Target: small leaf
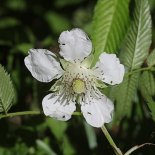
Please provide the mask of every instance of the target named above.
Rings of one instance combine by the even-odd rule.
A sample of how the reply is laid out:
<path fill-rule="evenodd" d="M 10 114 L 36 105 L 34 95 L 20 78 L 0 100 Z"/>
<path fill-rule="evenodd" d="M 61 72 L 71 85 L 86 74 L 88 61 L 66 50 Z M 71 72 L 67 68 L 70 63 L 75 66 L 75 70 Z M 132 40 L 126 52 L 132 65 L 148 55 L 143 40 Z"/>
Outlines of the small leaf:
<path fill-rule="evenodd" d="M 4 112 L 7 113 L 7 112 L 10 108 L 12 105 L 14 101 L 15 95 L 14 89 L 9 75 L 8 74 L 0 64 L 0 112 Z"/>
<path fill-rule="evenodd" d="M 155 48 L 148 57 L 147 60 L 147 62 L 148 66 L 152 66 L 155 65 Z"/>

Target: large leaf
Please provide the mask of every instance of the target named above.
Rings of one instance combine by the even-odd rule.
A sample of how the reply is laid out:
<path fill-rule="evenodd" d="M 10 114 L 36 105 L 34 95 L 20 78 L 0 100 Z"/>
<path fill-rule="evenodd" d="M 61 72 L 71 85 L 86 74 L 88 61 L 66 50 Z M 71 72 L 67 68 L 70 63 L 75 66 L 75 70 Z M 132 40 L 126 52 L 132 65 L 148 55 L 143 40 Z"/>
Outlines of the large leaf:
<path fill-rule="evenodd" d="M 140 68 L 142 64 L 146 58 L 148 54 L 148 50 L 150 46 L 151 40 L 151 20 L 149 10 L 149 5 L 147 0 L 136 0 L 135 3 L 134 19 L 132 23 L 131 27 L 128 33 L 125 43 L 121 52 L 121 60 L 125 66 L 130 71 L 131 71 L 137 68 Z M 137 92 L 138 76 L 139 78 L 138 74 L 132 74 L 134 75 L 127 76 L 122 84 L 115 89 L 114 95 L 117 102 L 116 114 L 116 118 L 119 117 L 128 116 L 131 110 L 132 105 L 135 95 Z"/>
<path fill-rule="evenodd" d="M 13 103 L 13 102 L 15 95 L 14 89 L 9 75 L 6 72 L 2 66 L 0 64 L 0 112 L 4 112 L 7 113 L 7 112 L 10 108 Z"/>
<path fill-rule="evenodd" d="M 136 6 L 134 14 L 134 19 L 131 25 L 131 27 L 128 33 L 124 48 L 123 48 L 121 53 L 121 57 L 123 64 L 129 68 L 131 70 L 135 69 L 140 68 L 140 67 L 146 58 L 148 54 L 149 49 L 151 42 L 152 37 L 151 30 L 151 17 L 149 9 L 149 5 L 147 0 L 135 0 Z"/>
<path fill-rule="evenodd" d="M 94 63 L 96 62 L 100 54 L 105 51 L 105 52 L 112 53 L 116 52 L 120 46 L 120 44 L 122 40 L 124 37 L 127 27 L 129 19 L 129 9 L 128 11 L 129 4 L 129 0 L 98 0 L 98 2 L 96 6 L 93 21 L 93 32 L 92 36 L 93 42 L 95 49 L 95 56 Z"/>

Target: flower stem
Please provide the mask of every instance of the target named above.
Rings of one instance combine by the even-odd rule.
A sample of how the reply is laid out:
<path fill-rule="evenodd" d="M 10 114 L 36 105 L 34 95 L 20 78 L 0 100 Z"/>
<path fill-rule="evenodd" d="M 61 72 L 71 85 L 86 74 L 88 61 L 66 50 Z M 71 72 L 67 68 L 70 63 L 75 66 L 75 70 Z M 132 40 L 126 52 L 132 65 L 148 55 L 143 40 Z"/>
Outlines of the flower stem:
<path fill-rule="evenodd" d="M 107 130 L 104 125 L 101 127 L 102 131 L 107 139 L 114 150 L 114 151 L 116 155 L 123 155 L 121 151 L 116 145 L 111 136 Z"/>

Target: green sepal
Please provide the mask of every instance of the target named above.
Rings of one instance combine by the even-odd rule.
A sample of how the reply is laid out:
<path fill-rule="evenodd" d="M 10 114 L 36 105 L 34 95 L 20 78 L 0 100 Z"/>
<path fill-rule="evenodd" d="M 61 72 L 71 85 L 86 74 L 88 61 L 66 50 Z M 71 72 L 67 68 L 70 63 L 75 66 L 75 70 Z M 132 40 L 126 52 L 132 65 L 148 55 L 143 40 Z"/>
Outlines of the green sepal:
<path fill-rule="evenodd" d="M 54 91 L 52 92 L 59 91 L 61 89 L 61 85 L 62 85 L 61 79 L 60 79 L 56 81 L 49 90 L 50 91 Z"/>
<path fill-rule="evenodd" d="M 103 88 L 107 88 L 109 86 L 106 85 L 104 85 L 106 84 L 99 80 L 96 80 L 96 87 L 103 89 Z"/>
<path fill-rule="evenodd" d="M 83 60 L 81 64 L 83 66 L 87 68 L 90 68 L 92 64 L 94 57 L 94 55 L 92 54 L 90 55 Z"/>
<path fill-rule="evenodd" d="M 66 70 L 70 63 L 71 62 L 69 62 L 64 59 L 60 59 L 62 58 L 59 59 L 62 66 L 64 70 Z"/>

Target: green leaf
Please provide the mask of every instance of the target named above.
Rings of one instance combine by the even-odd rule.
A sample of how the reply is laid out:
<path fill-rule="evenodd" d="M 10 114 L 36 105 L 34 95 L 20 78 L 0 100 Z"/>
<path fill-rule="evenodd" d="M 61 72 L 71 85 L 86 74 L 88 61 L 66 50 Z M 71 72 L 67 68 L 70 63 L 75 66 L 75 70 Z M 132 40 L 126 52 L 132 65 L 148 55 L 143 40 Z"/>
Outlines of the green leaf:
<path fill-rule="evenodd" d="M 58 33 L 60 34 L 61 32 L 70 28 L 69 20 L 64 17 L 63 17 L 56 13 L 52 12 L 47 12 L 45 16 L 45 18 L 47 21 L 51 29 L 54 33 Z"/>
<path fill-rule="evenodd" d="M 95 54 L 94 64 L 98 59 L 99 55 L 103 52 L 114 53 L 117 51 L 120 46 L 120 44 L 124 37 L 129 21 L 129 9 L 128 11 L 129 4 L 129 0 L 98 0 L 98 2 L 96 6 L 93 21 L 93 35 L 92 35 L 94 47 L 95 47 L 95 51 L 94 56 Z"/>
<path fill-rule="evenodd" d="M 151 102 L 147 102 L 147 104 L 151 112 L 152 119 L 155 121 L 155 101 L 149 101 Z"/>
<path fill-rule="evenodd" d="M 154 65 L 155 65 L 155 48 L 148 57 L 147 60 L 148 67 L 149 65 L 150 67 Z"/>
<path fill-rule="evenodd" d="M 2 66 L 0 64 L 0 112 L 5 112 L 6 114 L 8 110 L 9 110 L 13 103 L 15 95 L 14 89 L 9 75 L 6 72 Z"/>
<path fill-rule="evenodd" d="M 93 149 L 97 147 L 97 138 L 94 130 L 93 127 L 92 127 L 85 122 L 84 125 L 85 129 L 88 142 L 90 150 L 91 149 Z"/>
<path fill-rule="evenodd" d="M 125 116 L 130 116 L 130 114 L 132 106 L 132 101 L 133 101 L 135 96 L 137 92 L 136 93 L 138 83 L 137 83 L 139 75 L 140 74 L 134 74 L 128 77 L 125 77 L 124 82 L 119 85 L 114 88 L 113 87 L 113 92 L 115 93 L 113 93 L 115 100 L 116 98 L 117 103 L 115 115 L 116 120 L 119 120 Z"/>
<path fill-rule="evenodd" d="M 34 47 L 33 44 L 29 43 L 22 43 L 18 45 L 17 44 L 16 48 L 19 52 L 20 51 L 25 55 L 27 55 L 29 49 L 33 48 Z"/>
<path fill-rule="evenodd" d="M 154 77 L 152 73 L 148 71 L 146 71 L 142 73 L 139 84 L 139 88 L 142 95 L 146 101 L 149 108 L 151 112 L 151 115 L 154 121 L 155 121 L 155 100 L 154 102 L 152 98 L 155 94 L 155 81 Z"/>
<path fill-rule="evenodd" d="M 151 41 L 151 20 L 149 10 L 149 5 L 147 0 L 136 0 L 135 6 L 134 17 L 124 45 L 121 51 L 121 60 L 126 67 L 127 67 L 129 71 L 131 71 L 135 69 L 140 68 L 142 64 L 146 58 L 147 57 Z M 131 112 L 132 104 L 134 100 L 135 95 L 137 94 L 138 82 L 139 74 L 135 73 L 129 76 L 128 76 L 124 79 L 123 83 L 114 89 L 114 99 L 115 97 L 117 103 L 116 106 L 116 118 L 121 118 L 124 116 L 129 116 L 130 112 Z"/>
<path fill-rule="evenodd" d="M 67 123 L 65 122 L 58 121 L 51 118 L 47 118 L 46 122 L 47 120 L 47 124 L 51 131 L 59 142 L 60 141 L 62 140 L 64 135 L 67 128 Z"/>
<path fill-rule="evenodd" d="M 62 147 L 63 151 L 63 155 L 75 155 L 76 153 L 74 149 L 67 136 L 65 134 L 63 137 L 63 142 Z"/>
<path fill-rule="evenodd" d="M 146 72 L 143 72 L 141 76 L 139 77 L 141 77 L 140 80 L 139 86 L 143 96 L 148 102 L 150 100 L 147 100 L 148 96 L 152 96 L 155 95 L 155 81 L 154 77 L 152 73 L 148 71 L 144 71 Z"/>
<path fill-rule="evenodd" d="M 151 42 L 152 37 L 151 30 L 151 19 L 148 1 L 146 0 L 136 0 L 135 3 L 136 5 L 134 13 L 134 18 L 127 36 L 124 47 L 122 49 L 121 55 L 121 59 L 124 65 L 130 69 L 128 70 L 133 70 L 141 67 L 141 66 L 146 58 L 147 57 Z"/>
<path fill-rule="evenodd" d="M 38 149 L 42 151 L 43 152 L 45 153 L 43 154 L 50 155 L 56 155 L 56 153 L 52 150 L 50 146 L 43 141 L 38 139 L 37 141 L 36 139 L 36 142 Z"/>

